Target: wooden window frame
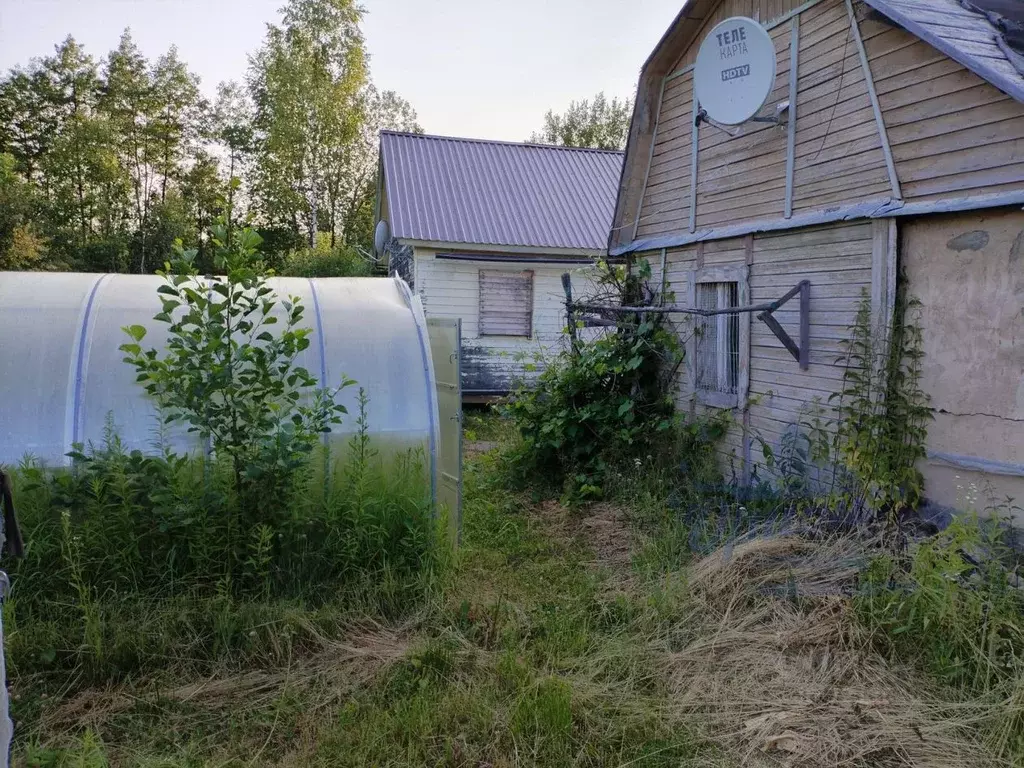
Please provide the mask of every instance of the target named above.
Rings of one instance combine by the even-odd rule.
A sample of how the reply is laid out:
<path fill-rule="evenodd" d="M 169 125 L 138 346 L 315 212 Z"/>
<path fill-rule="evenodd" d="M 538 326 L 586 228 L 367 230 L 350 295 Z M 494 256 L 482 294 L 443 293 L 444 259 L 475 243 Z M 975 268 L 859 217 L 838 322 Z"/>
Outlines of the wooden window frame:
<path fill-rule="evenodd" d="M 518 271 L 495 269 L 478 269 L 478 336 L 483 337 L 530 339 L 534 337 L 535 274 L 534 270 L 522 270 Z M 528 279 L 529 289 L 527 321 L 528 325 L 526 334 L 504 333 L 496 333 L 484 331 L 484 315 L 485 309 L 483 285 L 485 274 L 501 274 Z"/>
<path fill-rule="evenodd" d="M 745 406 L 749 393 L 750 343 L 751 313 L 745 312 L 738 315 L 738 343 L 739 351 L 737 386 L 736 393 L 701 390 L 697 389 L 697 333 L 692 333 L 686 344 L 687 365 L 689 389 L 696 402 L 711 407 L 725 409 L 735 409 Z M 687 287 L 688 306 L 697 307 L 697 285 L 711 283 L 737 283 L 737 306 L 750 305 L 749 266 L 744 264 L 711 266 L 690 271 Z"/>

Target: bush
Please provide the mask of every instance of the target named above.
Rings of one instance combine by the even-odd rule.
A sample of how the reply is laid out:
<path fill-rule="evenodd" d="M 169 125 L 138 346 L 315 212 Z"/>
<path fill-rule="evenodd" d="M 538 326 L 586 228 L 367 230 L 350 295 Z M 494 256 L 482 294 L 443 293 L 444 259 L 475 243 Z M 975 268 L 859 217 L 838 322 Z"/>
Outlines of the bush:
<path fill-rule="evenodd" d="M 1018 766 L 1024 756 L 1024 598 L 1015 569 L 1007 569 L 1017 554 L 1003 543 L 1004 531 L 998 519 L 980 521 L 976 518 L 957 518 L 946 531 L 918 543 L 905 562 L 890 555 L 878 556 L 862 574 L 855 605 L 877 648 L 894 659 L 914 661 L 937 680 L 960 691 L 964 698 L 991 702 L 993 716 L 980 722 L 997 754 Z"/>
<path fill-rule="evenodd" d="M 561 485 L 572 498 L 602 497 L 610 469 L 657 451 L 656 444 L 671 435 L 675 424 L 672 383 L 683 356 L 674 331 L 664 323 L 664 314 L 621 315 L 619 327 L 591 341 L 577 341 L 574 329 L 566 329 L 571 342 L 567 349 L 549 362 L 534 384 L 520 388 L 509 401 L 505 412 L 514 422 L 522 439 L 512 456 L 513 472 L 522 480 L 541 477 L 556 486 Z M 654 304 L 661 296 L 646 283 L 651 274 L 649 264 L 644 260 L 634 267 L 599 265 L 599 281 L 605 301 L 634 307 L 635 302 Z"/>
<path fill-rule="evenodd" d="M 210 456 L 128 453 L 109 427 L 103 446 L 75 446 L 71 471 L 50 472 L 28 463 L 14 474 L 29 553 L 13 570 L 13 597 L 3 605 L 12 665 L 22 674 L 81 667 L 84 679 L 109 680 L 183 660 L 196 664 L 230 654 L 242 659 L 291 647 L 293 634 L 317 638 L 315 608 L 371 600 L 375 613 L 388 616 L 414 603 L 435 561 L 432 499 L 422 452 L 383 457 L 370 445 L 366 391 L 360 390 L 356 429 L 344 461 L 334 460 L 320 438 L 347 413 L 295 359 L 309 344 L 310 329 L 300 327 L 304 309 L 295 297 L 279 301 L 267 284 L 268 274 L 256 259 L 260 237 L 248 229 L 232 230 L 222 221 L 212 229 L 217 266 L 226 277 L 201 279 L 196 273 L 195 254 L 176 243 L 177 262 L 166 265 L 158 292 L 163 308 L 153 319 L 168 326 L 168 342 L 160 349 L 142 349 L 146 328 L 135 325 L 123 329 L 131 339 L 120 347 L 166 423 L 182 422 L 212 448 Z"/>
<path fill-rule="evenodd" d="M 918 543 L 906 564 L 891 556 L 878 557 L 864 573 L 857 606 L 884 649 L 905 658 L 917 658 L 941 680 L 974 693 L 985 692 L 1010 679 L 1024 675 L 1024 596 L 1015 586 L 1016 579 L 1001 562 L 1010 552 L 1001 542 L 998 522 L 958 518 L 941 534 Z"/>
<path fill-rule="evenodd" d="M 280 273 L 287 276 L 308 277 L 352 277 L 369 276 L 372 270 L 370 261 L 359 253 L 353 246 L 339 246 L 331 247 L 322 239 L 314 249 L 305 248 L 291 251 L 285 256 Z"/>

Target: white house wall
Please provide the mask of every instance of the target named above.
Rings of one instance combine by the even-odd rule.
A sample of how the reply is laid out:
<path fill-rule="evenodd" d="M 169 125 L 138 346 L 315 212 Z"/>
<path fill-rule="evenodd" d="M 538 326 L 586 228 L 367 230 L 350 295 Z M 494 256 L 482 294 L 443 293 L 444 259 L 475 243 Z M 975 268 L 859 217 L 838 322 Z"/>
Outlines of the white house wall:
<path fill-rule="evenodd" d="M 428 317 L 457 317 L 462 319 L 463 359 L 463 393 L 503 393 L 514 389 L 520 381 L 530 381 L 538 372 L 526 370 L 530 364 L 536 365 L 549 355 L 557 353 L 562 347 L 565 322 L 564 294 L 560 276 L 567 271 L 573 275 L 574 292 L 584 290 L 589 281 L 586 276 L 590 269 L 566 264 L 541 264 L 510 259 L 506 262 L 438 259 L 436 250 L 416 247 L 415 252 L 415 289 L 422 299 Z M 532 327 L 532 337 L 481 336 L 479 322 L 479 270 L 519 272 L 531 269 L 534 273 Z"/>

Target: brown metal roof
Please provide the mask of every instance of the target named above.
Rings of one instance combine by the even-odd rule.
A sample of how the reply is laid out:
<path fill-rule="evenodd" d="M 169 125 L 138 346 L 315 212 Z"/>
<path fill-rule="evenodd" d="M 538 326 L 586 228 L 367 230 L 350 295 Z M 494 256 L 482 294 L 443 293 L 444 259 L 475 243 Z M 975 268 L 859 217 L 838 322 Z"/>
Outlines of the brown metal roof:
<path fill-rule="evenodd" d="M 624 154 L 620 152 L 381 131 L 382 169 L 391 233 L 396 238 L 458 244 L 521 246 L 592 251 L 606 248 Z"/>

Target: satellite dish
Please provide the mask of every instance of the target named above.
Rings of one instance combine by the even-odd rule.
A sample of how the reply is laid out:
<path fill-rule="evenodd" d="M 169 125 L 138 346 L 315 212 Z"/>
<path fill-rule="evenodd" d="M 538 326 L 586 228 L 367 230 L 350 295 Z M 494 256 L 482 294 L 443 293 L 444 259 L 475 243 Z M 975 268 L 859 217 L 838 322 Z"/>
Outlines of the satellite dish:
<path fill-rule="evenodd" d="M 386 244 L 390 237 L 389 226 L 385 220 L 381 219 L 376 226 L 374 236 L 374 252 L 379 257 L 383 255 Z"/>
<path fill-rule="evenodd" d="M 746 17 L 732 17 L 716 25 L 706 37 L 700 47 L 695 66 L 695 90 L 700 105 L 712 120 L 727 125 L 738 125 L 755 116 L 764 104 L 774 87 L 776 74 L 776 52 L 771 36 L 757 21 Z"/>

